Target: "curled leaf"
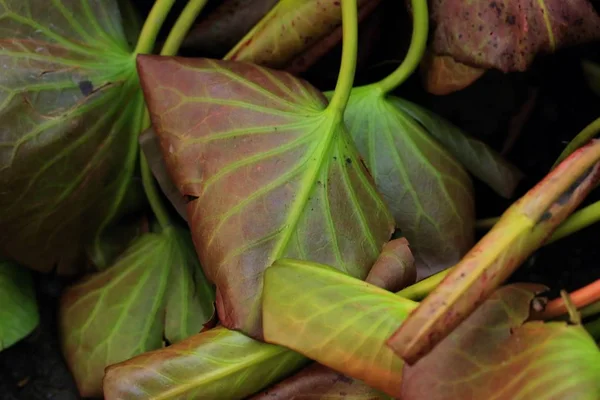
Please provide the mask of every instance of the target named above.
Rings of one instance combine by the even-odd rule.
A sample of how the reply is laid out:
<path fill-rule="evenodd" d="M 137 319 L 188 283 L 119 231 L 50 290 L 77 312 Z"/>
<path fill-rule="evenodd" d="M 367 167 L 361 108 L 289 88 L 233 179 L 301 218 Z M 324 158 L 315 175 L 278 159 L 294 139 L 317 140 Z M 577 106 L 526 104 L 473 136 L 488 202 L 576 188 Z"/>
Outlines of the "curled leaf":
<path fill-rule="evenodd" d="M 182 197 L 188 198 L 187 213 L 197 251 L 208 277 L 217 287 L 217 310 L 224 326 L 240 330 L 258 339 L 261 335 L 261 307 L 262 273 L 274 261 L 283 257 L 294 257 L 326 263 L 363 280 L 393 231 L 393 219 L 374 186 L 343 124 L 325 109 L 326 99 L 313 87 L 287 73 L 265 69 L 249 63 L 170 57 L 140 56 L 139 63 L 141 81 L 167 166 Z"/>
<path fill-rule="evenodd" d="M 484 74 L 485 70 L 480 68 L 476 68 L 459 62 L 449 56 L 433 55 L 429 53 L 424 58 L 421 64 L 424 86 L 427 91 L 435 95 L 446 95 L 463 89 L 469 86 L 477 80 Z"/>
<path fill-rule="evenodd" d="M 39 322 L 39 314 L 31 274 L 28 270 L 10 261 L 0 261 L 0 351 L 11 346 L 29 334 L 35 329 Z"/>
<path fill-rule="evenodd" d="M 79 0 L 5 0 L 0 5 L 0 65 L 4 66 L 0 91 L 0 190 L 4 194 L 0 198 L 0 253 L 25 265 L 43 271 L 49 271 L 56 267 L 59 273 L 70 273 L 85 266 L 85 249 L 123 208 L 128 192 L 134 189 L 131 180 L 135 167 L 140 118 L 144 105 L 135 74 L 135 67 L 122 26 L 118 6 L 114 0 L 99 1 Z"/>
<path fill-rule="evenodd" d="M 170 228 L 159 234 L 149 232 L 137 239 L 115 264 L 105 271 L 95 274 L 65 291 L 61 300 L 60 318 L 63 352 L 82 396 L 99 396 L 105 367 L 137 355 L 163 346 L 163 338 L 174 342 L 199 332 L 205 322 L 211 318 L 214 295 L 207 283 L 202 281 L 203 276 L 187 232 L 174 228 Z"/>
<path fill-rule="evenodd" d="M 366 281 L 378 287 L 394 292 L 399 290 L 414 283 L 416 279 L 416 270 L 414 262 L 414 258 L 410 249 L 408 241 L 404 238 L 395 239 L 385 244 L 382 251 L 365 280 Z"/>
<path fill-rule="evenodd" d="M 265 341 L 285 346 L 344 374 L 357 379 L 392 396 L 399 396 L 403 362 L 385 344 L 388 337 L 399 326 L 416 304 L 377 287 L 351 277 L 327 266 L 295 260 L 283 259 L 274 263 L 265 273 L 263 320 Z"/>
<path fill-rule="evenodd" d="M 219 327 L 190 337 L 183 341 L 163 349 L 148 352 L 108 368 L 104 380 L 104 394 L 107 399 L 132 400 L 141 398 L 166 399 L 229 399 L 233 400 L 246 398 L 264 387 L 281 379 L 308 363 L 306 358 L 285 348 L 257 341 L 238 332 Z"/>

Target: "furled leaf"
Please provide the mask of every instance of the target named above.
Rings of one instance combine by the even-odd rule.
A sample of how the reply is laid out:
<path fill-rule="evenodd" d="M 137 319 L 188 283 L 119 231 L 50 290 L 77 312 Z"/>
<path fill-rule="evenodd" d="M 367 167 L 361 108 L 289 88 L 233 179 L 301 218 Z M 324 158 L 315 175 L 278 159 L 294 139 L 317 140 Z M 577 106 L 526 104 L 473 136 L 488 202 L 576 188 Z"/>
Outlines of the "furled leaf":
<path fill-rule="evenodd" d="M 511 206 L 494 226 L 469 252 L 424 300 L 388 341 L 388 345 L 408 363 L 412 365 L 428 353 L 486 300 L 504 280 L 510 276 L 518 266 L 547 240 L 566 217 L 572 213 L 591 190 L 600 180 L 600 140 L 594 140 L 561 163 L 537 185 Z"/>
<path fill-rule="evenodd" d="M 350 378 L 322 365 L 314 363 L 300 372 L 276 385 L 250 398 L 249 400 L 328 400 L 335 399 L 358 400 L 392 400 L 389 396 L 372 388 L 360 381 Z"/>
<path fill-rule="evenodd" d="M 444 400 L 465 399 L 480 400 L 495 399 L 499 400 L 536 399 L 592 400 L 600 397 L 600 352 L 594 341 L 581 326 L 570 326 L 562 322 L 543 323 L 533 322 L 524 323 L 528 316 L 533 293 L 529 288 L 512 285 L 499 289 L 434 350 L 415 365 L 405 367 L 401 399 L 406 400 Z"/>
<path fill-rule="evenodd" d="M 265 341 L 285 346 L 344 374 L 363 381 L 367 384 L 394 397 L 399 395 L 403 361 L 392 352 L 385 344 L 388 337 L 402 322 L 417 303 L 400 297 L 323 265 L 287 259 L 275 262 L 265 273 L 263 320 Z"/>
<path fill-rule="evenodd" d="M 130 400 L 143 398 L 162 399 L 192 399 L 199 400 L 226 399 L 230 400 L 245 399 L 267 385 L 274 383 L 290 374 L 308 362 L 306 358 L 285 348 L 257 341 L 238 332 L 219 327 L 193 336 L 183 341 L 166 348 L 146 353 L 108 368 L 104 380 L 104 393 L 106 399 Z"/>
<path fill-rule="evenodd" d="M 97 1 L 87 0 L 5 0 L 0 3 L 0 65 L 4 67 L 0 80 L 0 196 L 0 253 L 37 270 L 48 271 L 57 266 L 59 273 L 71 272 L 83 266 L 84 247 L 118 214 L 128 191 L 132 189 L 132 175 L 134 170 L 141 112 L 144 105 L 135 74 L 135 65 L 122 28 L 119 10 L 114 0 Z"/>
<path fill-rule="evenodd" d="M 378 287 L 383 288 L 389 291 L 395 292 L 414 283 L 416 279 L 416 270 L 414 262 L 414 258 L 410 249 L 408 241 L 404 238 L 399 238 L 391 241 L 385 244 L 381 253 L 371 269 L 365 281 L 370 283 Z"/>
<path fill-rule="evenodd" d="M 469 86 L 483 75 L 485 71 L 484 69 L 472 67 L 454 60 L 451 56 L 445 56 L 426 54 L 421 64 L 424 87 L 430 93 L 437 95 L 446 95 L 463 89 Z"/>
<path fill-rule="evenodd" d="M 416 257 L 418 280 L 456 263 L 472 245 L 474 240 L 474 205 L 472 184 L 469 176 L 459 163 L 431 136 L 424 127 L 396 105 L 397 99 L 391 96 L 382 97 L 380 90 L 373 85 L 353 89 L 345 115 L 346 124 L 380 191 L 392 211 L 397 225 L 410 243 Z"/>
<path fill-rule="evenodd" d="M 525 70 L 531 63 L 537 53 L 555 52 L 560 47 L 588 42 L 600 38 L 600 18 L 589 0 L 563 0 L 515 1 L 505 0 L 483 1 L 439 0 L 432 3 L 432 18 L 435 22 L 432 45 L 433 52 L 440 55 L 449 55 L 458 61 L 474 66 L 499 69 L 505 72 Z"/>
<path fill-rule="evenodd" d="M 137 239 L 115 265 L 105 271 L 95 274 L 65 291 L 61 300 L 60 318 L 63 352 L 82 396 L 99 396 L 105 367 L 150 350 L 162 347 L 164 336 L 170 341 L 176 341 L 199 332 L 206 321 L 210 319 L 213 295 L 206 283 L 197 284 L 203 275 L 186 232 L 175 228 L 169 228 L 160 233 L 148 233 Z"/>
<path fill-rule="evenodd" d="M 309 84 L 286 73 L 266 69 L 249 63 L 141 55 L 139 63 L 141 81 L 167 166 L 181 195 L 188 198 L 187 212 L 196 248 L 209 279 L 217 285 L 217 308 L 222 324 L 260 338 L 262 272 L 277 259 L 284 257 L 307 259 L 328 264 L 363 280 L 393 231 L 393 221 L 353 146 L 352 140 L 334 112 L 325 109 L 326 99 Z"/>
<path fill-rule="evenodd" d="M 30 272 L 26 269 L 10 261 L 0 261 L 0 351 L 11 346 L 32 332 L 39 323 L 39 316 L 32 278 Z"/>
<path fill-rule="evenodd" d="M 399 98 L 394 98 L 394 105 L 413 117 L 419 123 L 436 139 L 441 143 L 444 148 L 460 161 L 462 165 L 466 168 L 475 176 L 490 186 L 495 192 L 506 198 L 510 198 L 524 175 L 517 168 L 503 159 L 501 155 L 481 141 L 467 135 L 450 122 L 426 109 L 406 100 Z"/>

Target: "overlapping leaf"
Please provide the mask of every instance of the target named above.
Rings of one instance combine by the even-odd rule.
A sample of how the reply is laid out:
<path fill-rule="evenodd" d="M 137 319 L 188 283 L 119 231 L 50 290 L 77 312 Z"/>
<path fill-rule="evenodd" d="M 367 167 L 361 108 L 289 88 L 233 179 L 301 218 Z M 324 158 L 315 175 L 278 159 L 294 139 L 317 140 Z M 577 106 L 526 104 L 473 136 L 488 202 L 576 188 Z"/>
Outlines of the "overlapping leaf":
<path fill-rule="evenodd" d="M 589 0 L 560 0 L 518 1 L 504 0 L 484 1 L 438 0 L 432 3 L 432 18 L 435 22 L 432 46 L 433 51 L 440 55 L 450 55 L 458 61 L 474 66 L 499 69 L 506 72 L 526 70 L 537 53 L 553 52 L 563 46 L 584 43 L 598 38 L 600 34 L 600 18 Z"/>
<path fill-rule="evenodd" d="M 430 275 L 457 262 L 474 243 L 474 204 L 471 179 L 460 164 L 432 138 L 424 128 L 408 114 L 395 106 L 396 99 L 392 97 L 383 97 L 377 87 L 367 86 L 353 89 L 345 116 L 348 129 L 374 178 L 378 188 L 392 211 L 397 225 L 410 243 L 416 257 L 418 278 Z"/>
<path fill-rule="evenodd" d="M 115 265 L 66 290 L 61 301 L 60 318 L 63 352 L 82 396 L 97 396 L 101 394 L 101 384 L 105 367 L 150 350 L 162 347 L 164 337 L 172 343 L 199 332 L 205 322 L 212 317 L 214 295 L 205 281 L 187 232 L 174 228 L 169 228 L 159 234 L 149 232 L 137 239 Z"/>
<path fill-rule="evenodd" d="M 187 206 L 188 218 L 197 251 L 208 276 L 217 285 L 217 305 L 220 319 L 225 326 L 242 330 L 260 338 L 262 272 L 278 258 L 291 257 L 326 263 L 363 280 L 393 230 L 393 221 L 354 148 L 352 140 L 334 112 L 325 109 L 325 98 L 309 84 L 286 73 L 268 70 L 252 64 L 237 62 L 143 56 L 139 58 L 140 76 L 167 166 L 181 194 L 190 200 Z"/>
<path fill-rule="evenodd" d="M 0 64 L 3 70 L 0 80 L 0 223 L 0 253 L 36 269 L 47 271 L 58 265 L 58 272 L 67 272 L 83 266 L 83 248 L 118 212 L 131 185 L 136 155 L 136 136 L 139 131 L 139 114 L 143 108 L 143 99 L 135 77 L 135 66 L 122 28 L 119 10 L 115 1 L 69 0 L 2 0 L 0 4 Z"/>
<path fill-rule="evenodd" d="M 104 380 L 104 394 L 107 399 L 133 400 L 142 398 L 165 399 L 193 399 L 197 400 L 228 399 L 234 400 L 246 398 L 268 385 L 278 381 L 306 364 L 308 360 L 302 356 L 287 349 L 257 341 L 238 332 L 219 327 L 193 336 L 181 342 L 163 349 L 144 354 L 108 368 Z"/>
<path fill-rule="evenodd" d="M 437 95 L 446 95 L 464 89 L 480 78 L 484 74 L 485 70 L 480 68 L 476 68 L 459 62 L 450 56 L 431 55 L 433 54 L 426 54 L 421 64 L 421 68 L 423 85 L 428 92 Z"/>
<path fill-rule="evenodd" d="M 533 297 L 532 289 L 522 286 L 514 285 L 499 289 L 450 335 L 416 365 L 405 368 L 401 399 L 407 400 L 446 400 L 462 399 L 483 400 L 548 399 L 591 400 L 600 397 L 600 351 L 592 339 L 581 326 L 569 326 L 562 322 L 547 323 L 531 322 L 522 325 L 529 315 L 530 302 Z"/>
<path fill-rule="evenodd" d="M 389 396 L 372 388 L 360 381 L 350 378 L 320 364 L 313 364 L 300 372 L 278 384 L 249 399 L 250 400 L 328 400 L 335 399 L 358 400 L 392 400 Z"/>
<path fill-rule="evenodd" d="M 402 322 L 416 303 L 341 273 L 327 266 L 294 260 L 284 259 L 276 262 L 265 273 L 263 321 L 265 341 L 288 347 L 346 375 L 363 381 L 367 384 L 395 397 L 399 396 L 403 362 L 385 344 L 389 336 Z"/>
<path fill-rule="evenodd" d="M 0 351 L 12 345 L 33 331 L 39 322 L 39 317 L 36 299 L 31 275 L 29 271 L 20 266 L 8 261 L 0 261 Z"/>
<path fill-rule="evenodd" d="M 392 240 L 385 244 L 381 253 L 371 269 L 365 281 L 384 289 L 395 292 L 414 283 L 416 279 L 416 271 L 414 257 L 410 249 L 408 241 L 404 238 Z"/>

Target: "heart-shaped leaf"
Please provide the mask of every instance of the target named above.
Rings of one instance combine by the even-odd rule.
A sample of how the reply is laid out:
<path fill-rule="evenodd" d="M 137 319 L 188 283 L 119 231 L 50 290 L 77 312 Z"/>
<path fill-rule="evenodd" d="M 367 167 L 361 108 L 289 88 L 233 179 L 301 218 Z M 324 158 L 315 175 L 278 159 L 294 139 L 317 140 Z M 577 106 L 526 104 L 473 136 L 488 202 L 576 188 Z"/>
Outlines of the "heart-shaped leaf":
<path fill-rule="evenodd" d="M 429 354 L 413 366 L 405 367 L 401 399 L 406 400 L 422 400 L 486 399 L 509 400 L 518 399 L 591 400 L 600 397 L 600 352 L 594 341 L 581 326 L 570 326 L 562 322 L 545 323 L 539 322 L 529 322 L 522 325 L 529 316 L 530 304 L 534 293 L 531 288 L 517 285 L 511 285 L 498 290 Z"/>
<path fill-rule="evenodd" d="M 351 277 L 328 266 L 282 258 L 265 271 L 263 322 L 265 340 L 291 349 L 351 377 L 359 379 L 369 385 L 395 397 L 399 395 L 403 363 L 385 344 L 389 336 L 402 322 L 417 303 L 400 297 L 370 284 Z"/>
<path fill-rule="evenodd" d="M 199 332 L 205 322 L 212 317 L 214 295 L 206 282 L 193 249 L 189 234 L 185 231 L 171 227 L 160 233 L 148 233 L 138 238 L 113 266 L 66 290 L 61 301 L 60 322 L 64 354 L 82 396 L 99 396 L 105 367 L 145 352 L 162 347 L 164 337 L 172 343 Z"/>
<path fill-rule="evenodd" d="M 30 271 L 20 266 L 9 261 L 0 261 L 0 351 L 11 346 L 33 331 L 39 322 L 39 317 L 33 282 Z"/>
<path fill-rule="evenodd" d="M 287 73 L 269 70 L 249 63 L 171 57 L 141 56 L 138 63 L 143 88 L 168 169 L 181 194 L 189 199 L 187 213 L 197 251 L 208 276 L 217 286 L 217 307 L 222 324 L 260 338 L 262 272 L 278 258 L 291 257 L 326 263 L 363 280 L 393 231 L 393 220 L 385 204 L 376 190 L 336 110 L 325 109 L 326 100 L 315 88 Z"/>
<path fill-rule="evenodd" d="M 183 341 L 163 349 L 146 353 L 108 368 L 104 380 L 104 394 L 107 399 L 131 400 L 140 398 L 167 399 L 243 399 L 255 393 L 265 386 L 278 381 L 309 362 L 306 358 L 285 348 L 257 341 L 238 332 L 219 327 L 193 336 Z"/>
<path fill-rule="evenodd" d="M 97 1 L 85 0 L 5 0 L 0 3 L 0 63 L 3 67 L 0 89 L 0 196 L 0 253 L 36 269 L 47 271 L 58 265 L 59 274 L 83 267 L 84 247 L 118 214 L 128 191 L 132 189 L 132 176 L 137 155 L 137 136 L 144 105 L 135 74 L 135 65 L 122 28 L 119 10 L 114 0 Z"/>

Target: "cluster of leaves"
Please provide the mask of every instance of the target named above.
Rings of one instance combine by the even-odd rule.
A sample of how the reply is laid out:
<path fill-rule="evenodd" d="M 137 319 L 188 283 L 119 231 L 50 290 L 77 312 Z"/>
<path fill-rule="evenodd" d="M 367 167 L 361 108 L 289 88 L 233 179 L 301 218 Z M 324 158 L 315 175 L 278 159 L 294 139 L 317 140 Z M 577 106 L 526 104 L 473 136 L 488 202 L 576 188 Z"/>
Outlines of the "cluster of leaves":
<path fill-rule="evenodd" d="M 512 398 L 534 392 L 538 398 L 596 398 L 600 363 L 597 345 L 580 324 L 526 322 L 536 289 L 522 286 L 497 288 L 505 277 L 561 223 L 598 181 L 598 143 L 567 160 L 551 182 L 516 205 L 487 241 L 474 246 L 474 200 L 472 176 L 485 182 L 500 195 L 510 198 L 523 175 L 492 149 L 426 109 L 389 93 L 419 64 L 427 38 L 421 31 L 414 64 L 373 85 L 352 88 L 356 54 L 357 20 L 375 8 L 379 1 L 284 0 L 264 3 L 264 16 L 254 27 L 224 35 L 224 42 L 239 41 L 221 60 L 147 54 L 173 0 L 158 0 L 139 37 L 127 6 L 114 0 L 54 0 L 45 8 L 42 0 L 1 0 L 0 5 L 0 60 L 5 72 L 0 85 L 1 192 L 0 283 L 0 351 L 29 334 L 39 322 L 30 270 L 87 275 L 63 292 L 59 313 L 62 350 L 82 396 L 116 399 L 153 398 L 329 398 L 333 396 L 370 399 L 460 398 L 478 391 L 477 398 Z M 320 43 L 329 48 L 344 33 L 344 54 L 337 90 L 325 93 L 283 69 L 309 54 L 321 54 Z M 445 325 L 432 325 L 442 342 L 416 365 L 406 353 L 402 328 L 411 329 L 422 313 L 432 310 L 448 317 Z M 427 303 L 420 304 L 392 293 L 458 263 L 458 267 Z M 427 22 L 426 2 L 414 2 L 415 30 Z M 433 303 L 448 290 L 458 289 L 459 299 L 440 308 Z M 150 169 L 173 206 L 168 212 L 154 185 Z M 561 362 L 561 385 L 550 387 L 541 384 L 556 377 L 555 358 Z M 514 235 L 497 245 L 488 245 L 503 227 Z M 439 21 L 453 18 L 440 1 L 433 15 Z M 582 361 L 592 366 L 576 376 L 571 373 Z M 204 1 L 190 1 L 190 8 L 199 11 Z M 434 36 L 434 48 L 443 53 L 438 36 Z M 146 104 L 153 122 L 147 131 Z M 464 307 L 476 290 L 481 297 Z M 528 59 L 543 46 L 538 43 L 527 55 Z M 516 243 L 517 250 L 496 257 Z M 455 364 L 465 363 L 457 378 Z M 473 279 L 456 283 L 456 275 Z M 504 31 L 502 39 L 516 38 Z"/>

